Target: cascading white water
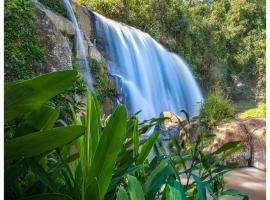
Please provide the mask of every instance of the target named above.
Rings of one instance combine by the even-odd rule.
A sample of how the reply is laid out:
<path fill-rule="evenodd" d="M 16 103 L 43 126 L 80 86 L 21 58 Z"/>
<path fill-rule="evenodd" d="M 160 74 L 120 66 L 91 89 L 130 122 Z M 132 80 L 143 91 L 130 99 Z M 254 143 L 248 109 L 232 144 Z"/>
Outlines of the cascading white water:
<path fill-rule="evenodd" d="M 203 99 L 200 89 L 186 63 L 179 56 L 168 51 L 160 44 L 153 39 L 150 35 L 132 27 L 118 23 L 112 20 L 106 18 L 94 12 L 96 23 L 96 34 L 104 40 L 106 45 L 105 49 L 107 57 L 109 73 L 117 77 L 121 80 L 121 86 L 117 89 L 122 91 L 123 101 L 127 106 L 130 113 L 141 111 L 138 118 L 142 120 L 159 116 L 162 111 L 169 111 L 178 114 L 185 118 L 179 111 L 185 109 L 191 117 L 198 115 Z"/>
<path fill-rule="evenodd" d="M 84 46 L 83 37 L 81 32 L 75 15 L 72 7 L 69 0 L 64 0 L 69 16 L 73 24 L 75 29 L 76 48 L 76 54 L 77 64 L 79 68 L 79 70 L 85 83 L 87 84 L 90 90 L 93 90 L 93 87 L 91 73 L 89 67 L 89 62 L 88 62 L 86 50 Z"/>

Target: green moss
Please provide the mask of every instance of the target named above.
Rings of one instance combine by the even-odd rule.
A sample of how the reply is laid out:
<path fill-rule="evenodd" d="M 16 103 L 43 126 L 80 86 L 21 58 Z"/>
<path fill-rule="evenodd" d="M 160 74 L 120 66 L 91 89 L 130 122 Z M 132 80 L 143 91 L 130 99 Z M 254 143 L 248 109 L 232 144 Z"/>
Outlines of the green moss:
<path fill-rule="evenodd" d="M 33 10 L 32 6 L 28 0 L 4 0 L 4 10 L 5 8 L 4 18 L 5 22 L 4 23 L 4 55 L 5 65 L 4 63 L 5 71 L 5 80 L 9 81 L 21 79 L 26 79 L 34 76 L 39 74 L 39 67 L 44 60 L 44 56 L 46 49 L 42 46 L 38 40 L 38 36 L 36 31 L 34 27 L 34 18 L 32 14 Z"/>
<path fill-rule="evenodd" d="M 65 17 L 68 17 L 67 9 L 66 8 L 63 0 L 39 0 L 40 2 L 41 3 L 53 11 Z"/>
<path fill-rule="evenodd" d="M 115 91 L 111 84 L 111 83 L 106 73 L 105 68 L 105 63 L 101 61 L 99 61 L 95 59 L 90 59 L 90 62 L 89 62 L 91 73 L 93 77 L 95 85 L 94 86 L 95 89 L 94 89 L 98 99 L 102 104 L 107 98 L 111 99 L 115 97 Z"/>

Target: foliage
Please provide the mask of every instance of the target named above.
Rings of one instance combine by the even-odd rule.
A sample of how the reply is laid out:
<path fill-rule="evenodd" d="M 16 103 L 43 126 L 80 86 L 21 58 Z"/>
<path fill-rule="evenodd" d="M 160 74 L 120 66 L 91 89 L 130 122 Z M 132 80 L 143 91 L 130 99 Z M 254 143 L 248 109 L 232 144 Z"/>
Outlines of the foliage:
<path fill-rule="evenodd" d="M 21 81 L 17 81 L 5 84 L 5 102 L 9 102 L 5 104 L 5 190 L 5 196 L 9 199 L 15 199 L 20 197 L 23 191 L 27 192 L 28 189 L 32 188 L 32 184 L 37 185 L 41 183 L 47 185 L 52 181 L 46 175 L 45 170 L 42 166 L 48 153 L 57 148 L 69 143 L 84 133 L 85 127 L 79 125 L 75 126 L 69 126 L 53 128 L 59 116 L 59 110 L 47 106 L 48 100 L 71 86 L 72 82 L 78 78 L 77 71 L 65 71 L 55 72 L 36 77 L 32 79 Z M 63 79 L 61 83 L 59 85 L 59 79 Z M 16 123 L 11 124 L 15 119 Z"/>
<path fill-rule="evenodd" d="M 199 118 L 201 123 L 207 128 L 211 128 L 217 124 L 218 122 L 230 119 L 231 118 L 234 116 L 234 111 L 232 106 L 228 100 L 227 100 L 223 97 L 219 95 L 216 95 L 212 94 L 208 96 L 205 99 L 201 109 L 200 112 Z"/>
<path fill-rule="evenodd" d="M 75 112 L 79 113 L 84 111 L 85 105 L 85 99 L 87 88 L 87 87 L 83 82 L 81 79 L 78 79 L 74 82 L 73 82 L 72 86 L 64 92 L 58 95 L 51 99 L 50 106 L 59 108 L 61 112 L 60 113 L 60 118 L 66 121 L 67 122 L 71 122 L 72 120 L 71 116 L 70 115 L 70 104 L 72 105 L 75 111 Z"/>
<path fill-rule="evenodd" d="M 44 61 L 44 54 L 46 53 L 46 49 L 42 46 L 38 40 L 37 34 L 34 25 L 34 18 L 32 14 L 33 10 L 31 3 L 27 0 L 4 0 L 4 21 L 5 19 L 4 28 L 4 44 L 5 48 L 4 53 L 5 80 L 9 81 L 21 79 L 26 79 L 34 76 L 39 74 L 38 66 Z"/>
<path fill-rule="evenodd" d="M 160 118 L 147 120 L 139 122 L 136 115 L 132 115 L 128 119 L 125 107 L 121 105 L 117 107 L 111 116 L 101 119 L 100 106 L 95 96 L 87 92 L 86 109 L 84 114 L 77 115 L 71 105 L 71 112 L 73 116 L 73 124 L 62 127 L 53 128 L 59 115 L 59 109 L 50 108 L 45 102 L 54 95 L 71 86 L 71 80 L 76 80 L 77 74 L 72 71 L 63 71 L 46 74 L 29 80 L 8 83 L 9 100 L 15 105 L 19 104 L 21 108 L 25 105 L 28 109 L 23 109 L 25 115 L 15 115 L 19 122 L 15 128 L 14 134 L 7 134 L 5 144 L 5 197 L 11 199 L 90 199 L 112 199 L 116 198 L 135 199 L 156 199 L 161 198 L 168 199 L 180 196 L 184 199 L 204 199 L 207 191 L 214 199 L 218 199 L 223 195 L 235 195 L 247 197 L 242 193 L 236 190 L 224 190 L 223 174 L 234 165 L 222 166 L 217 165 L 225 158 L 241 148 L 238 142 L 229 142 L 214 152 L 208 153 L 203 150 L 208 141 L 202 132 L 193 138 L 188 137 L 195 134 L 187 133 L 181 145 L 173 139 L 174 149 L 170 155 L 163 154 L 162 149 L 151 162 L 147 158 L 157 139 L 160 132 L 153 133 L 148 140 L 140 140 L 141 135 L 149 131 L 152 127 L 166 119 Z M 29 92 L 23 99 L 28 99 L 28 104 L 37 104 L 32 108 L 13 99 L 17 96 L 11 94 L 26 85 L 30 88 L 36 88 L 43 84 L 43 90 L 38 90 L 33 93 Z M 54 90 L 50 87 L 55 85 L 56 78 L 60 78 L 70 72 L 71 78 L 61 82 L 61 89 Z M 180 181 L 183 173 L 188 179 L 186 184 Z M 194 174 L 199 169 L 199 175 Z M 191 181 L 191 175 L 195 181 Z M 186 165 L 191 162 L 191 166 Z"/>
<path fill-rule="evenodd" d="M 97 96 L 98 100 L 102 103 L 106 100 L 106 98 L 112 99 L 116 96 L 115 91 L 112 86 L 112 83 L 109 78 L 106 72 L 105 66 L 105 62 L 94 59 L 90 59 L 90 60 L 89 64 L 92 76 L 94 80 L 94 90 Z"/>
<path fill-rule="evenodd" d="M 65 17 L 68 17 L 68 14 L 63 0 L 56 0 L 52 1 L 44 0 L 39 0 L 40 2 L 41 3 L 53 11 L 54 11 L 59 14 Z"/>
<path fill-rule="evenodd" d="M 259 102 L 255 108 L 253 108 L 249 109 L 243 112 L 238 115 L 239 117 L 240 118 L 245 119 L 243 118 L 254 117 L 265 117 L 266 115 L 266 103 L 264 102 L 260 102 L 260 104 Z"/>
<path fill-rule="evenodd" d="M 23 114 L 27 114 L 32 111 L 38 108 L 45 103 L 50 99 L 63 91 L 72 85 L 72 84 L 78 77 L 78 73 L 73 70 L 64 71 L 46 74 L 38 76 L 29 80 L 22 81 L 20 80 L 5 84 L 5 98 L 9 99 L 5 103 L 5 121 L 8 122 Z M 58 81 L 64 79 L 60 82 Z"/>
<path fill-rule="evenodd" d="M 196 77 L 199 81 L 201 85 L 206 91 L 223 90 L 225 94 L 234 98 L 240 96 L 233 94 L 239 82 L 249 87 L 242 91 L 242 99 L 248 99 L 251 97 L 243 95 L 251 89 L 257 90 L 256 97 L 259 99 L 265 99 L 265 53 L 266 23 L 265 14 L 266 10 L 265 1 L 243 0 L 190 1 L 178 0 L 159 1 L 143 0 L 79 0 L 78 2 L 87 6 L 92 10 L 96 11 L 110 18 L 123 22 L 140 29 L 148 33 L 171 50 L 178 53 L 186 59 L 191 65 Z"/>

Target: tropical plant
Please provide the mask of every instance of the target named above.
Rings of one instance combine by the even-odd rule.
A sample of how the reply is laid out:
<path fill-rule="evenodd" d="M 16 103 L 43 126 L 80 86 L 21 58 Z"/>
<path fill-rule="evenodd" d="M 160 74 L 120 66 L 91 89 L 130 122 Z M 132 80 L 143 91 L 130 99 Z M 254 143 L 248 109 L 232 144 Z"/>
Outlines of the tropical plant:
<path fill-rule="evenodd" d="M 68 126 L 53 128 L 59 116 L 59 109 L 50 107 L 47 104 L 49 99 L 69 88 L 78 77 L 78 72 L 71 70 L 63 71 L 50 73 L 33 78 L 28 80 L 11 82 L 5 84 L 5 173 L 5 193 L 8 198 L 16 198 L 20 197 L 22 190 L 30 189 L 30 183 L 34 185 L 41 182 L 47 186 L 50 180 L 45 174 L 44 170 L 39 164 L 44 162 L 48 153 L 69 143 L 84 133 L 84 127 L 79 125 Z M 33 173 L 35 177 L 38 180 L 33 180 Z M 31 168 L 31 173 L 27 170 Z"/>
<path fill-rule="evenodd" d="M 95 200 L 110 199 L 146 200 L 159 199 L 206 199 L 206 190 L 215 200 L 225 195 L 237 195 L 247 199 L 246 195 L 236 190 L 224 190 L 224 184 L 223 175 L 236 164 L 230 163 L 225 166 L 219 166 L 220 162 L 228 156 L 241 148 L 238 142 L 229 142 L 213 152 L 205 152 L 204 148 L 208 145 L 208 137 L 199 130 L 195 133 L 189 133 L 185 131 L 185 136 L 180 142 L 174 139 L 171 152 L 168 156 L 157 143 L 160 131 L 153 131 L 155 126 L 166 119 L 164 118 L 155 118 L 139 122 L 137 113 L 128 117 L 124 105 L 118 105 L 110 116 L 101 119 L 100 107 L 95 94 L 87 92 L 86 107 L 85 113 L 78 115 L 70 105 L 73 118 L 73 125 L 68 125 L 62 121 L 57 120 L 59 116 L 59 109 L 50 107 L 48 103 L 49 99 L 68 88 L 77 78 L 77 72 L 71 70 L 46 74 L 29 80 L 13 82 L 5 85 L 5 98 L 9 99 L 5 106 L 6 133 L 5 138 L 5 198 L 10 199 L 53 199 L 78 200 L 91 199 Z M 153 133 L 146 139 L 142 139 L 149 130 Z M 153 146 L 158 150 L 153 153 Z M 184 125 L 180 118 L 179 123 Z M 59 79 L 63 80 L 58 84 Z M 186 178 L 187 182 L 182 181 Z M 189 118 L 187 114 L 187 123 Z"/>

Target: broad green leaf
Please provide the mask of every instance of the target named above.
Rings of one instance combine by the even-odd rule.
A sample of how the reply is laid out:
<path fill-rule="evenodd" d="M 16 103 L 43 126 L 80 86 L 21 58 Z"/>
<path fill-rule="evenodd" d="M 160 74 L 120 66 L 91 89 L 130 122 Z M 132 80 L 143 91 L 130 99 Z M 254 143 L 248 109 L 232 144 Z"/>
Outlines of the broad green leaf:
<path fill-rule="evenodd" d="M 83 199 L 87 199 L 85 200 L 89 199 L 89 200 L 91 199 L 100 200 L 99 187 L 99 185 L 97 179 L 95 179 L 97 178 L 93 179 L 89 182 L 85 183 L 88 185 L 86 185 L 85 196 Z"/>
<path fill-rule="evenodd" d="M 198 192 L 199 196 L 199 200 L 207 200 L 206 195 L 206 190 L 205 185 L 202 181 L 197 175 L 193 174 L 192 175 L 193 178 L 197 184 L 197 187 L 196 185 Z"/>
<path fill-rule="evenodd" d="M 55 193 L 43 193 L 45 194 L 40 194 L 27 197 L 25 197 L 18 200 L 74 200 L 71 197 L 65 194 Z"/>
<path fill-rule="evenodd" d="M 144 194 L 141 184 L 137 179 L 136 177 L 128 175 L 127 177 L 128 181 L 128 186 L 127 186 L 130 199 L 131 200 L 144 200 L 145 198 L 144 199 Z"/>
<path fill-rule="evenodd" d="M 187 200 L 185 192 L 183 187 L 181 183 L 176 181 L 177 180 L 173 180 L 171 184 L 167 184 L 168 188 L 166 188 L 166 200 Z"/>
<path fill-rule="evenodd" d="M 145 160 L 149 154 L 158 137 L 160 133 L 160 131 L 157 131 L 153 133 L 142 146 L 142 149 L 138 157 L 137 162 L 137 163 L 141 163 L 145 161 Z"/>
<path fill-rule="evenodd" d="M 181 199 L 181 195 L 180 191 L 173 187 L 168 184 L 167 184 L 165 189 L 166 193 L 166 200 L 183 200 Z"/>
<path fill-rule="evenodd" d="M 104 129 L 101 137 L 93 160 L 93 164 L 91 167 L 91 180 L 96 178 L 99 186 L 100 198 L 102 200 L 108 188 L 112 175 L 113 170 L 117 157 L 117 156 L 120 151 L 124 141 L 126 130 L 126 125 L 127 115 L 126 110 L 124 106 L 120 105 L 116 109 L 110 118 L 105 128 Z"/>
<path fill-rule="evenodd" d="M 31 133 L 41 130 L 45 130 L 53 127 L 58 118 L 60 113 L 60 109 L 56 109 L 52 108 L 47 105 L 43 105 L 38 109 L 30 113 L 26 116 L 25 122 L 19 124 L 15 131 L 13 138 L 18 137 Z"/>
<path fill-rule="evenodd" d="M 124 189 L 121 185 L 118 189 L 116 196 L 117 196 L 116 199 L 117 200 L 129 200 L 128 194 L 127 193 L 125 189 Z"/>
<path fill-rule="evenodd" d="M 56 122 L 58 118 L 60 113 L 60 109 L 59 108 L 55 109 L 50 107 L 46 105 L 42 106 L 41 105 L 40 109 L 33 111 L 35 112 L 30 113 L 28 117 L 26 119 L 26 123 L 37 130 L 45 130 L 53 127 L 54 123 Z"/>
<path fill-rule="evenodd" d="M 147 200 L 148 199 L 153 199 L 156 195 L 156 193 L 160 190 L 161 186 L 165 183 L 167 179 L 173 172 L 168 164 L 169 160 L 170 159 L 163 159 L 158 165 L 158 166 L 154 168 L 154 169 L 146 179 L 146 181 L 143 187 L 144 192 L 145 192 Z"/>
<path fill-rule="evenodd" d="M 78 77 L 77 71 L 73 70 L 62 71 L 54 72 L 46 74 L 27 80 L 17 81 L 9 83 L 5 83 L 4 96 L 5 99 L 4 104 L 5 109 L 4 113 L 5 117 L 5 123 L 17 117 L 24 115 L 33 111 L 37 109 L 53 97 L 67 89 L 72 86 L 72 84 Z"/>
<path fill-rule="evenodd" d="M 70 126 L 68 127 L 63 127 L 51 129 L 46 130 L 33 133 L 20 137 L 5 142 L 5 161 L 11 161 L 18 158 L 23 157 L 29 157 L 41 154 L 41 153 L 55 149 L 57 147 L 59 147 L 69 143 L 83 134 L 85 129 L 83 126 Z"/>
<path fill-rule="evenodd" d="M 97 100 L 89 91 L 87 94 L 87 129 L 90 129 L 86 131 L 88 132 L 89 130 L 90 138 L 90 146 L 91 150 L 90 150 L 92 155 L 90 155 L 91 160 L 93 155 L 94 155 L 98 145 L 99 139 L 99 135 L 100 135 L 99 131 L 100 127 L 100 120 L 99 105 Z"/>

